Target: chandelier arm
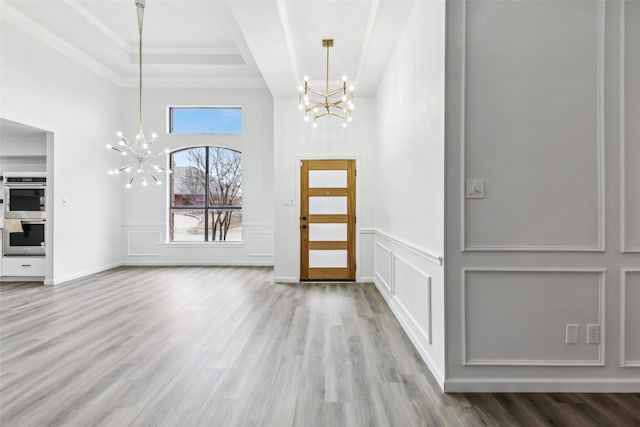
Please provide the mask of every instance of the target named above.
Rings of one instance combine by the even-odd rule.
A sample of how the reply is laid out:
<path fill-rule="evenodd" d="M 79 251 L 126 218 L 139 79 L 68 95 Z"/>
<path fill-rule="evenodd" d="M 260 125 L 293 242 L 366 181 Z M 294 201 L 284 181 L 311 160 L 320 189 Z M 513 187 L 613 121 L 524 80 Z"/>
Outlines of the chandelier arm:
<path fill-rule="evenodd" d="M 129 150 L 134 151 L 133 148 L 129 142 L 124 136 L 120 136 L 120 139 L 125 145 Z"/>
<path fill-rule="evenodd" d="M 346 116 L 345 116 L 331 111 L 325 114 L 341 118 L 342 119 L 346 119 Z"/>
<path fill-rule="evenodd" d="M 135 162 L 134 162 L 132 163 L 131 163 L 120 168 L 117 170 L 120 172 L 124 171 L 134 166 L 135 164 Z"/>
<path fill-rule="evenodd" d="M 340 88 L 326 94 L 326 96 L 330 97 L 334 96 L 338 94 L 342 94 L 343 92 L 342 88 Z"/>
<path fill-rule="evenodd" d="M 322 97 L 326 97 L 327 95 L 327 93 L 315 90 L 309 87 L 307 91 Z"/>

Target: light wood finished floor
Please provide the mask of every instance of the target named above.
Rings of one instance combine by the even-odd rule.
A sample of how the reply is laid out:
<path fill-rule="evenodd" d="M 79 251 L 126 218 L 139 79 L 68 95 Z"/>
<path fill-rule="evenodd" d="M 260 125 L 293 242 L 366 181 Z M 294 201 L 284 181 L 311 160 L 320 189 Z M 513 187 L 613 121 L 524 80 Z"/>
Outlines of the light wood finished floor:
<path fill-rule="evenodd" d="M 372 284 L 315 284 L 295 285 L 273 284 L 270 268 L 120 268 L 54 288 L 24 283 L 0 283 L 0 425 L 4 427 L 50 425 L 83 426 L 165 425 L 170 426 L 365 426 L 507 426 L 625 426 L 640 425 L 640 395 L 552 394 L 487 394 L 445 395 L 439 392 L 429 372 Z"/>

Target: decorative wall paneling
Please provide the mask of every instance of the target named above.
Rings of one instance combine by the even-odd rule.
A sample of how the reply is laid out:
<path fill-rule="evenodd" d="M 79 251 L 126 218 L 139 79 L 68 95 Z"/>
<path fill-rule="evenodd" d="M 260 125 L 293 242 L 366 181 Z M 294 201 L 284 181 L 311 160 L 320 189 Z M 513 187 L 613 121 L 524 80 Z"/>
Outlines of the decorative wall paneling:
<path fill-rule="evenodd" d="M 558 269 L 538 268 L 520 269 L 506 268 L 465 268 L 462 275 L 462 312 L 462 363 L 466 366 L 600 366 L 604 365 L 605 345 L 605 270 L 595 269 Z M 580 324 L 579 345 L 565 345 L 565 324 Z M 586 324 L 599 324 L 601 333 L 600 344 L 586 344 Z"/>
<path fill-rule="evenodd" d="M 640 333 L 640 311 L 638 306 L 640 302 L 640 269 L 622 269 L 620 272 L 620 345 L 621 367 L 640 367 Z"/>
<path fill-rule="evenodd" d="M 593 190 L 596 195 L 596 204 L 587 212 L 594 216 L 593 221 L 595 225 L 595 230 L 574 230 L 572 238 L 578 238 L 584 235 L 593 234 L 595 238 L 593 242 L 586 244 L 582 242 L 572 242 L 569 238 L 566 242 L 530 243 L 524 240 L 509 243 L 481 242 L 471 243 L 469 234 L 471 230 L 469 223 L 471 217 L 469 213 L 470 205 L 489 204 L 491 199 L 495 196 L 495 190 L 492 194 L 492 188 L 497 188 L 499 180 L 503 188 L 503 193 L 512 180 L 524 172 L 511 176 L 507 179 L 496 179 L 486 181 L 486 200 L 472 200 L 468 201 L 465 197 L 465 185 L 467 179 L 483 177 L 469 173 L 477 159 L 469 155 L 469 145 L 471 139 L 484 137 L 471 132 L 475 129 L 469 129 L 469 118 L 471 109 L 476 114 L 486 114 L 487 108 L 477 108 L 469 107 L 470 103 L 477 102 L 468 94 L 478 92 L 478 88 L 470 87 L 470 63 L 468 48 L 468 43 L 473 39 L 467 35 L 471 24 L 468 15 L 468 9 L 477 3 L 479 8 L 486 8 L 493 3 L 503 8 L 508 2 L 494 2 L 484 1 L 472 2 L 464 1 L 463 7 L 464 15 L 462 57 L 461 104 L 462 106 L 460 123 L 461 127 L 459 131 L 461 137 L 460 178 L 461 226 L 461 246 L 464 251 L 534 251 L 595 252 L 604 251 L 605 233 L 605 191 L 604 187 L 605 177 L 604 154 L 604 81 L 605 53 L 604 49 L 605 43 L 605 3 L 601 1 L 594 1 L 590 2 L 595 9 L 594 23 L 596 36 L 594 42 L 594 62 L 592 66 L 595 71 L 594 76 L 593 88 L 596 107 L 594 113 L 585 108 L 585 114 L 593 113 L 593 117 L 585 115 L 579 119 L 583 123 L 595 123 L 593 139 L 595 143 L 593 147 L 595 160 L 593 167 L 589 166 L 581 169 L 584 170 L 593 171 L 596 175 L 593 180 L 595 184 Z M 546 230 L 540 229 L 532 229 L 532 224 L 536 217 L 528 218 L 526 215 L 532 215 L 529 210 L 525 215 L 518 215 L 523 222 L 518 226 L 511 225 L 509 236 L 517 234 L 523 234 L 527 230 L 531 230 L 531 235 L 525 239 L 537 239 L 539 235 L 544 235 Z M 575 189 L 573 181 L 575 177 L 571 176 L 564 180 L 570 190 L 565 194 L 550 198 L 565 201 L 564 212 L 573 209 L 577 217 L 583 217 L 586 213 L 580 206 L 570 207 L 569 201 L 575 200 Z M 490 72 L 477 72 L 481 74 L 480 78 L 486 80 L 487 75 L 492 75 L 494 79 L 504 81 L 509 80 L 502 78 L 503 74 L 508 75 L 508 71 L 500 68 L 513 64 L 505 63 L 505 57 L 499 58 L 495 61 L 488 61 L 484 56 L 481 60 L 483 64 L 490 64 L 486 67 L 496 67 Z M 486 88 L 493 93 L 512 93 L 504 87 L 494 88 L 482 79 L 477 86 Z M 552 239 L 557 239 L 564 234 L 568 233 L 567 228 L 563 224 L 553 225 L 561 232 L 554 233 L 549 232 L 547 238 Z M 540 168 L 540 176 L 547 174 L 552 170 L 558 170 L 562 173 L 562 168 Z M 573 64 L 577 75 L 586 74 L 582 70 L 582 63 Z M 552 188 L 538 189 L 543 192 L 540 197 L 546 197 L 548 193 L 556 190 Z M 562 77 L 567 77 L 562 75 L 556 83 L 558 87 L 564 87 L 566 82 Z M 581 87 L 577 87 L 572 95 L 566 95 L 567 99 L 584 91 Z M 497 154 L 493 153 L 492 158 L 501 157 L 500 153 L 505 151 L 505 147 L 501 147 Z M 527 49 L 513 49 L 509 55 L 518 54 L 518 50 L 525 53 Z M 569 132 L 574 128 L 568 126 L 564 129 L 557 129 L 557 132 Z M 566 156 L 569 163 L 576 161 L 569 152 Z M 484 25 L 480 31 L 487 31 L 484 20 L 479 22 L 477 26 Z M 494 216 L 504 209 L 495 206 Z M 534 83 L 539 83 L 537 80 L 526 87 L 532 87 L 531 91 L 535 92 Z M 549 2 L 546 7 L 558 7 L 558 4 Z M 496 221 L 504 228 L 508 221 Z M 484 96 L 476 96 L 483 103 L 487 102 Z M 558 31 L 562 36 L 567 35 L 560 27 Z M 549 74 L 558 71 L 554 69 L 545 70 Z M 516 190 L 515 195 L 525 192 L 526 190 Z M 531 153 L 525 153 L 525 162 L 531 161 L 526 157 Z M 536 77 L 541 74 L 536 68 L 535 73 Z M 518 8 L 528 2 L 520 2 Z M 510 162 L 502 162 L 508 168 Z M 551 81 L 547 80 L 544 84 L 551 85 Z M 490 173 L 487 169 L 480 174 Z M 567 67 L 566 63 L 557 67 Z M 477 157 L 478 149 L 473 153 Z M 557 44 L 564 43 L 560 39 Z M 545 200 L 541 198 L 541 206 Z M 509 141 L 510 145 L 516 141 Z M 499 164 L 494 164 L 494 169 Z M 482 226 L 475 226 L 482 228 L 487 228 Z M 546 32 L 551 31 L 548 27 Z M 503 63 L 498 62 L 501 58 Z M 518 43 L 513 41 L 508 43 Z M 512 202 L 511 198 L 507 202 Z"/>

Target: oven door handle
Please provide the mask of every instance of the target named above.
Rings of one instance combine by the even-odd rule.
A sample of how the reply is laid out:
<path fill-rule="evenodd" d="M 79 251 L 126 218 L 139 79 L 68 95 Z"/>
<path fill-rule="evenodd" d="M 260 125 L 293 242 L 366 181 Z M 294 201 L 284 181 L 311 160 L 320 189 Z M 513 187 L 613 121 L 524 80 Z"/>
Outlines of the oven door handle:
<path fill-rule="evenodd" d="M 45 225 L 46 221 L 45 219 L 39 219 L 37 220 L 21 220 L 21 224 L 24 225 L 41 225 L 39 224 Z"/>

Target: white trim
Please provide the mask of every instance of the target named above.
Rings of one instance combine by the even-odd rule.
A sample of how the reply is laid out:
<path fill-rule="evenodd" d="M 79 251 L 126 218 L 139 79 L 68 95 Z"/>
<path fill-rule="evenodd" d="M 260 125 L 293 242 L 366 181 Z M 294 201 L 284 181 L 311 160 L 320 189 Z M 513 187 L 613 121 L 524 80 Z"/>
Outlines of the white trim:
<path fill-rule="evenodd" d="M 376 232 L 375 229 L 371 228 L 361 228 L 360 227 L 359 232 L 361 235 L 371 234 L 375 235 Z"/>
<path fill-rule="evenodd" d="M 207 77 L 201 76 L 183 77 L 177 76 L 175 77 L 145 77 L 144 82 L 145 88 L 219 88 L 242 89 L 267 89 L 267 85 L 261 77 L 243 77 L 239 76 L 231 77 Z M 130 77 L 122 77 L 120 86 L 124 88 L 135 88 L 138 84 L 138 80 Z"/>
<path fill-rule="evenodd" d="M 583 378 L 575 379 L 563 377 L 561 378 L 460 378 L 444 380 L 444 391 L 448 393 L 469 392 L 495 392 L 499 393 L 506 392 L 525 392 L 529 393 L 536 392 L 566 392 L 623 393 L 640 393 L 640 379 L 636 378 Z"/>
<path fill-rule="evenodd" d="M 122 266 L 124 264 L 121 262 L 117 262 L 108 265 L 70 274 L 60 277 L 55 277 L 52 279 L 48 279 L 44 281 L 44 285 L 57 285 L 65 283 L 74 280 L 82 278 L 108 270 Z"/>
<path fill-rule="evenodd" d="M 385 287 L 390 294 L 395 294 L 394 281 L 394 275 L 393 254 L 392 250 L 376 241 L 374 241 L 374 279 L 378 279 Z M 389 283 L 384 279 L 378 271 L 377 267 L 378 263 L 376 259 L 376 248 L 379 247 L 387 254 L 388 258 L 389 278 Z M 379 261 L 382 262 L 382 260 Z"/>
<path fill-rule="evenodd" d="M 432 344 L 432 321 L 433 317 L 432 312 L 433 312 L 432 301 L 432 277 L 401 256 L 397 255 L 394 251 L 392 254 L 393 263 L 392 261 L 392 268 L 393 280 L 392 280 L 394 292 L 393 293 L 398 304 L 403 310 L 408 319 L 412 322 L 414 326 L 423 336 L 423 337 L 428 344 Z M 396 295 L 396 281 L 395 274 L 397 270 L 397 260 L 401 261 L 420 275 L 424 277 L 427 287 L 427 301 L 425 301 L 427 307 L 429 311 L 427 331 L 417 322 L 409 310 L 405 306 L 403 302 Z"/>
<path fill-rule="evenodd" d="M 135 48 L 129 44 L 118 34 L 112 30 L 76 0 L 63 0 L 67 5 L 73 9 L 88 22 L 112 41 L 129 53 L 137 52 L 137 47 Z"/>
<path fill-rule="evenodd" d="M 68 58 L 74 61 L 95 74 L 116 85 L 122 88 L 123 78 L 110 68 L 75 47 L 62 38 L 27 16 L 10 6 L 5 2 L 0 2 L 0 16 L 2 20 L 10 23 L 27 34 L 44 44 L 52 48 Z"/>
<path fill-rule="evenodd" d="M 273 258 L 275 254 L 271 253 L 252 253 L 248 255 L 251 257 L 256 257 L 269 258 Z"/>
<path fill-rule="evenodd" d="M 285 41 L 287 49 L 293 70 L 293 74 L 296 79 L 295 85 L 301 81 L 300 77 L 298 73 L 298 66 L 294 48 L 293 37 L 291 33 L 291 28 L 289 21 L 286 4 L 285 0 L 276 0 L 276 4 L 278 12 L 280 19 L 281 27 L 284 34 Z"/>
<path fill-rule="evenodd" d="M 463 20 L 464 18 L 462 45 L 461 118 L 460 128 L 461 142 L 460 177 L 461 217 L 461 252 L 490 252 L 503 251 L 518 252 L 522 251 L 533 252 L 605 252 L 605 125 L 604 121 L 605 63 L 605 0 L 597 1 L 597 8 L 596 81 L 596 114 L 597 192 L 597 242 L 591 246 L 567 245 L 550 246 L 544 245 L 468 245 L 466 241 L 466 195 L 465 191 L 466 173 L 466 93 L 467 25 L 467 0 L 463 0 Z"/>
<path fill-rule="evenodd" d="M 152 260 L 125 260 L 121 265 L 128 266 L 190 266 L 213 267 L 221 267 L 230 266 L 239 267 L 243 266 L 250 267 L 272 267 L 274 262 L 248 261 L 203 261 L 199 260 L 187 261 L 174 261 Z"/>
<path fill-rule="evenodd" d="M 274 276 L 273 281 L 275 283 L 299 283 L 299 279 L 297 277 L 293 276 Z"/>
<path fill-rule="evenodd" d="M 640 246 L 627 246 L 626 239 L 626 152 L 626 99 L 625 95 L 626 81 L 626 24 L 625 1 L 621 1 L 620 6 L 619 41 L 620 45 L 619 82 L 619 125 L 620 139 L 619 143 L 620 147 L 619 164 L 619 189 L 620 233 L 620 253 L 640 253 Z"/>
<path fill-rule="evenodd" d="M 468 267 L 461 270 L 462 275 L 461 282 L 461 344 L 462 366 L 605 366 L 606 312 L 606 269 L 592 268 L 523 268 L 501 267 Z M 499 273 L 510 272 L 517 273 L 521 272 L 528 273 L 555 273 L 598 274 L 599 302 L 599 321 L 601 332 L 601 340 L 598 346 L 598 360 L 578 360 L 564 359 L 560 360 L 544 359 L 536 360 L 504 359 L 468 359 L 467 354 L 466 299 L 466 292 L 467 282 L 466 277 L 468 272 L 494 272 Z"/>
<path fill-rule="evenodd" d="M 122 222 L 120 227 L 164 227 L 166 223 L 162 222 Z"/>
<path fill-rule="evenodd" d="M 359 57 L 357 69 L 355 77 L 353 80 L 356 82 L 359 80 L 362 73 L 365 67 L 366 57 L 368 52 L 371 39 L 371 35 L 376 22 L 376 19 L 378 12 L 380 0 L 371 0 L 370 2 L 371 6 L 370 7 L 368 19 L 365 29 L 362 45 L 360 51 L 360 57 Z"/>
<path fill-rule="evenodd" d="M 422 333 L 418 331 L 416 331 L 413 325 L 404 318 L 404 308 L 396 302 L 396 298 L 384 291 L 383 285 L 374 280 L 374 284 L 384 299 L 391 311 L 394 315 L 427 366 L 431 372 L 443 392 L 445 389 L 445 381 L 444 376 L 424 346 L 420 337 Z"/>
<path fill-rule="evenodd" d="M 620 358 L 621 356 L 620 366 L 625 368 L 634 367 L 640 367 L 640 360 L 628 360 L 626 354 L 626 341 L 627 337 L 626 332 L 626 286 L 626 278 L 629 273 L 636 274 L 640 274 L 640 269 L 628 269 L 624 268 L 620 270 L 620 345 Z"/>
<path fill-rule="evenodd" d="M 375 234 L 380 237 L 398 245 L 416 254 L 425 258 L 431 262 L 438 265 L 443 265 L 444 261 L 443 256 L 434 251 L 416 246 L 404 240 L 392 235 L 382 231 L 378 229 L 375 229 Z"/>
<path fill-rule="evenodd" d="M 466 152 L 465 148 L 466 144 L 466 107 L 467 109 L 466 97 L 467 39 L 467 27 L 468 23 L 467 14 L 467 0 L 462 0 L 462 15 L 461 60 L 460 102 L 460 165 L 459 163 L 460 171 L 459 193 L 460 201 L 460 218 L 461 222 L 460 227 L 460 249 L 462 253 L 466 250 L 466 182 Z"/>
<path fill-rule="evenodd" d="M 357 279 L 357 283 L 374 283 L 374 277 L 370 276 L 361 276 Z"/>
<path fill-rule="evenodd" d="M 172 242 L 160 242 L 159 245 L 160 247 L 169 248 L 176 248 L 185 247 L 209 249 L 214 248 L 243 248 L 247 243 L 243 241 L 217 241 L 199 242 L 177 241 Z"/>

